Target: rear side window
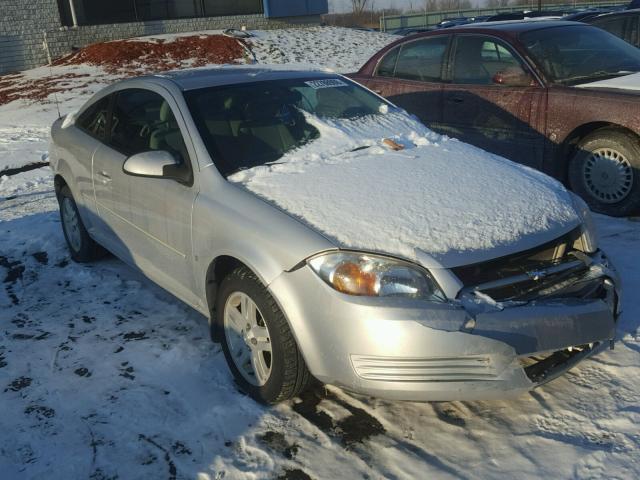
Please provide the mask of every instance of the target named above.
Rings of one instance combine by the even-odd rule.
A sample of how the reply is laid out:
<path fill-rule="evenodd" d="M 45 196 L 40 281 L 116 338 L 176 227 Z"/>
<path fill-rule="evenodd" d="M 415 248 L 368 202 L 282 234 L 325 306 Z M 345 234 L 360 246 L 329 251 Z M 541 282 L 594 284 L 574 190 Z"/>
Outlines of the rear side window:
<path fill-rule="evenodd" d="M 109 106 L 111 96 L 106 96 L 87 108 L 79 117 L 75 124 L 81 129 L 90 135 L 100 140 L 105 140 L 107 132 L 107 125 Z"/>
<path fill-rule="evenodd" d="M 379 64 L 376 74 L 377 76 L 388 77 L 393 77 L 394 75 L 396 63 L 400 49 L 400 47 L 396 47 L 388 53 L 386 55 Z"/>
<path fill-rule="evenodd" d="M 442 75 L 442 69 L 449 38 L 448 36 L 438 36 L 421 40 L 413 41 L 403 44 L 397 59 L 394 76 L 397 78 L 430 82 L 437 82 L 441 81 Z"/>
<path fill-rule="evenodd" d="M 152 91 L 141 89 L 129 89 L 118 92 L 114 102 L 112 115 L 111 138 L 110 144 L 116 149 L 128 155 L 132 155 L 143 152 L 157 150 L 168 151 L 181 161 L 187 160 L 186 147 L 176 119 L 167 101 L 160 95 Z"/>

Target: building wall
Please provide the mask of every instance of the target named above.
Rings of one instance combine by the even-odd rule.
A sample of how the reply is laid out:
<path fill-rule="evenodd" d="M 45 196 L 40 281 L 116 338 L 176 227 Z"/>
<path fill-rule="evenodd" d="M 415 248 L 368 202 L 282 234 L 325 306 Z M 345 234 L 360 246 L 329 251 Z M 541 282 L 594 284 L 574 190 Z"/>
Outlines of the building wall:
<path fill-rule="evenodd" d="M 319 15 L 310 15 L 291 17 L 267 18 L 262 15 L 249 15 L 168 20 L 73 27 L 62 27 L 59 14 L 57 0 L 1 0 L 0 5 L 1 12 L 0 23 L 0 74 L 8 73 L 48 64 L 48 52 L 53 59 L 71 52 L 73 48 L 81 47 L 91 43 L 131 37 L 155 34 L 184 32 L 213 29 L 238 28 L 244 25 L 250 29 L 267 29 L 317 24 L 321 21 Z M 45 34 L 48 48 L 44 48 Z"/>
<path fill-rule="evenodd" d="M 295 15 L 318 15 L 328 13 L 328 0 L 265 0 L 264 3 L 265 16 L 272 18 Z"/>

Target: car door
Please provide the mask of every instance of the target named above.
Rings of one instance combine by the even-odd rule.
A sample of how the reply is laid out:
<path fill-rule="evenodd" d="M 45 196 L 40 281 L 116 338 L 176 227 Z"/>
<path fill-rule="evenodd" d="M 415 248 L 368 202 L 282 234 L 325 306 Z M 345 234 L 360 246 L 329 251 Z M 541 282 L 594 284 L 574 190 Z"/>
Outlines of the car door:
<path fill-rule="evenodd" d="M 126 249 L 124 256 L 160 285 L 192 305 L 196 305 L 198 301 L 194 294 L 193 257 L 191 238 L 191 223 L 192 207 L 197 195 L 197 185 L 193 182 L 187 183 L 165 178 L 155 178 L 127 175 L 123 169 L 124 162 L 132 155 L 157 150 L 168 151 L 193 173 L 193 149 L 187 146 L 186 126 L 178 112 L 178 106 L 168 93 L 138 88 L 129 88 L 116 93 L 112 109 L 109 146 L 96 157 L 96 183 L 102 177 L 108 188 L 103 188 L 103 207 L 111 217 L 114 231 L 123 242 Z"/>
<path fill-rule="evenodd" d="M 502 41 L 486 35 L 462 34 L 455 36 L 450 63 L 447 75 L 450 80 L 443 88 L 443 131 L 449 135 L 494 153 L 536 168 L 541 168 L 546 140 L 544 135 L 546 91 L 531 74 L 529 69 L 512 48 Z"/>
<path fill-rule="evenodd" d="M 438 35 L 406 41 L 388 52 L 380 61 L 372 77 L 367 78 L 363 83 L 369 88 L 385 97 L 398 106 L 415 115 L 426 125 L 437 131 L 441 122 L 442 106 L 442 77 L 446 55 L 451 35 Z"/>
<path fill-rule="evenodd" d="M 100 243 L 106 246 L 105 234 L 108 230 L 100 217 L 95 201 L 92 170 L 94 154 L 107 139 L 108 126 L 107 125 L 109 116 L 111 96 L 107 95 L 97 100 L 83 111 L 74 122 L 74 128 L 82 132 L 76 141 L 70 142 L 66 148 L 70 151 L 70 155 L 66 158 L 75 160 L 73 167 L 77 197 L 76 202 L 83 218 L 83 222 L 92 237 L 96 238 Z"/>

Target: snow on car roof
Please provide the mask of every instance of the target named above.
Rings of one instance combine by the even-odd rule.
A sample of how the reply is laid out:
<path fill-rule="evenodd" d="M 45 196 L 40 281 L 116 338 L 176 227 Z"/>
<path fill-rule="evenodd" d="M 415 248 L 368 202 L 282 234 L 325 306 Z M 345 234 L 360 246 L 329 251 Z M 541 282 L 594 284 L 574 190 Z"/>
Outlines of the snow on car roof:
<path fill-rule="evenodd" d="M 157 77 L 170 79 L 184 91 L 217 86 L 263 81 L 314 77 L 323 78 L 335 77 L 336 74 L 326 70 L 309 69 L 304 65 L 299 69 L 289 67 L 285 68 L 274 66 L 265 67 L 264 65 L 256 66 L 244 66 L 226 65 L 228 66 L 190 69 L 168 72 L 154 76 Z"/>

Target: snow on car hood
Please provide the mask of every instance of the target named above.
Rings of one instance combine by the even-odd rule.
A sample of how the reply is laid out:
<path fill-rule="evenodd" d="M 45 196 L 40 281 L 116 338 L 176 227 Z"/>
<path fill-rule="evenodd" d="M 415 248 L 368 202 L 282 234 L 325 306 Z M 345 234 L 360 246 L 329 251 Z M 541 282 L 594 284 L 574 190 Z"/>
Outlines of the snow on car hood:
<path fill-rule="evenodd" d="M 448 267 L 496 257 L 533 247 L 561 236 L 579 223 L 568 192 L 556 181 L 538 172 L 458 141 L 434 133 L 404 113 L 393 112 L 355 120 L 327 121 L 308 116 L 307 120 L 321 132 L 320 138 L 284 156 L 275 164 L 243 170 L 229 177 L 230 182 L 238 183 L 306 223 L 344 248 L 381 252 L 404 257 L 422 263 Z M 393 151 L 382 143 L 387 137 L 405 146 L 403 151 Z"/>
<path fill-rule="evenodd" d="M 579 88 L 609 88 L 627 90 L 636 91 L 640 91 L 640 72 L 636 73 L 599 81 L 592 82 L 576 85 Z"/>

